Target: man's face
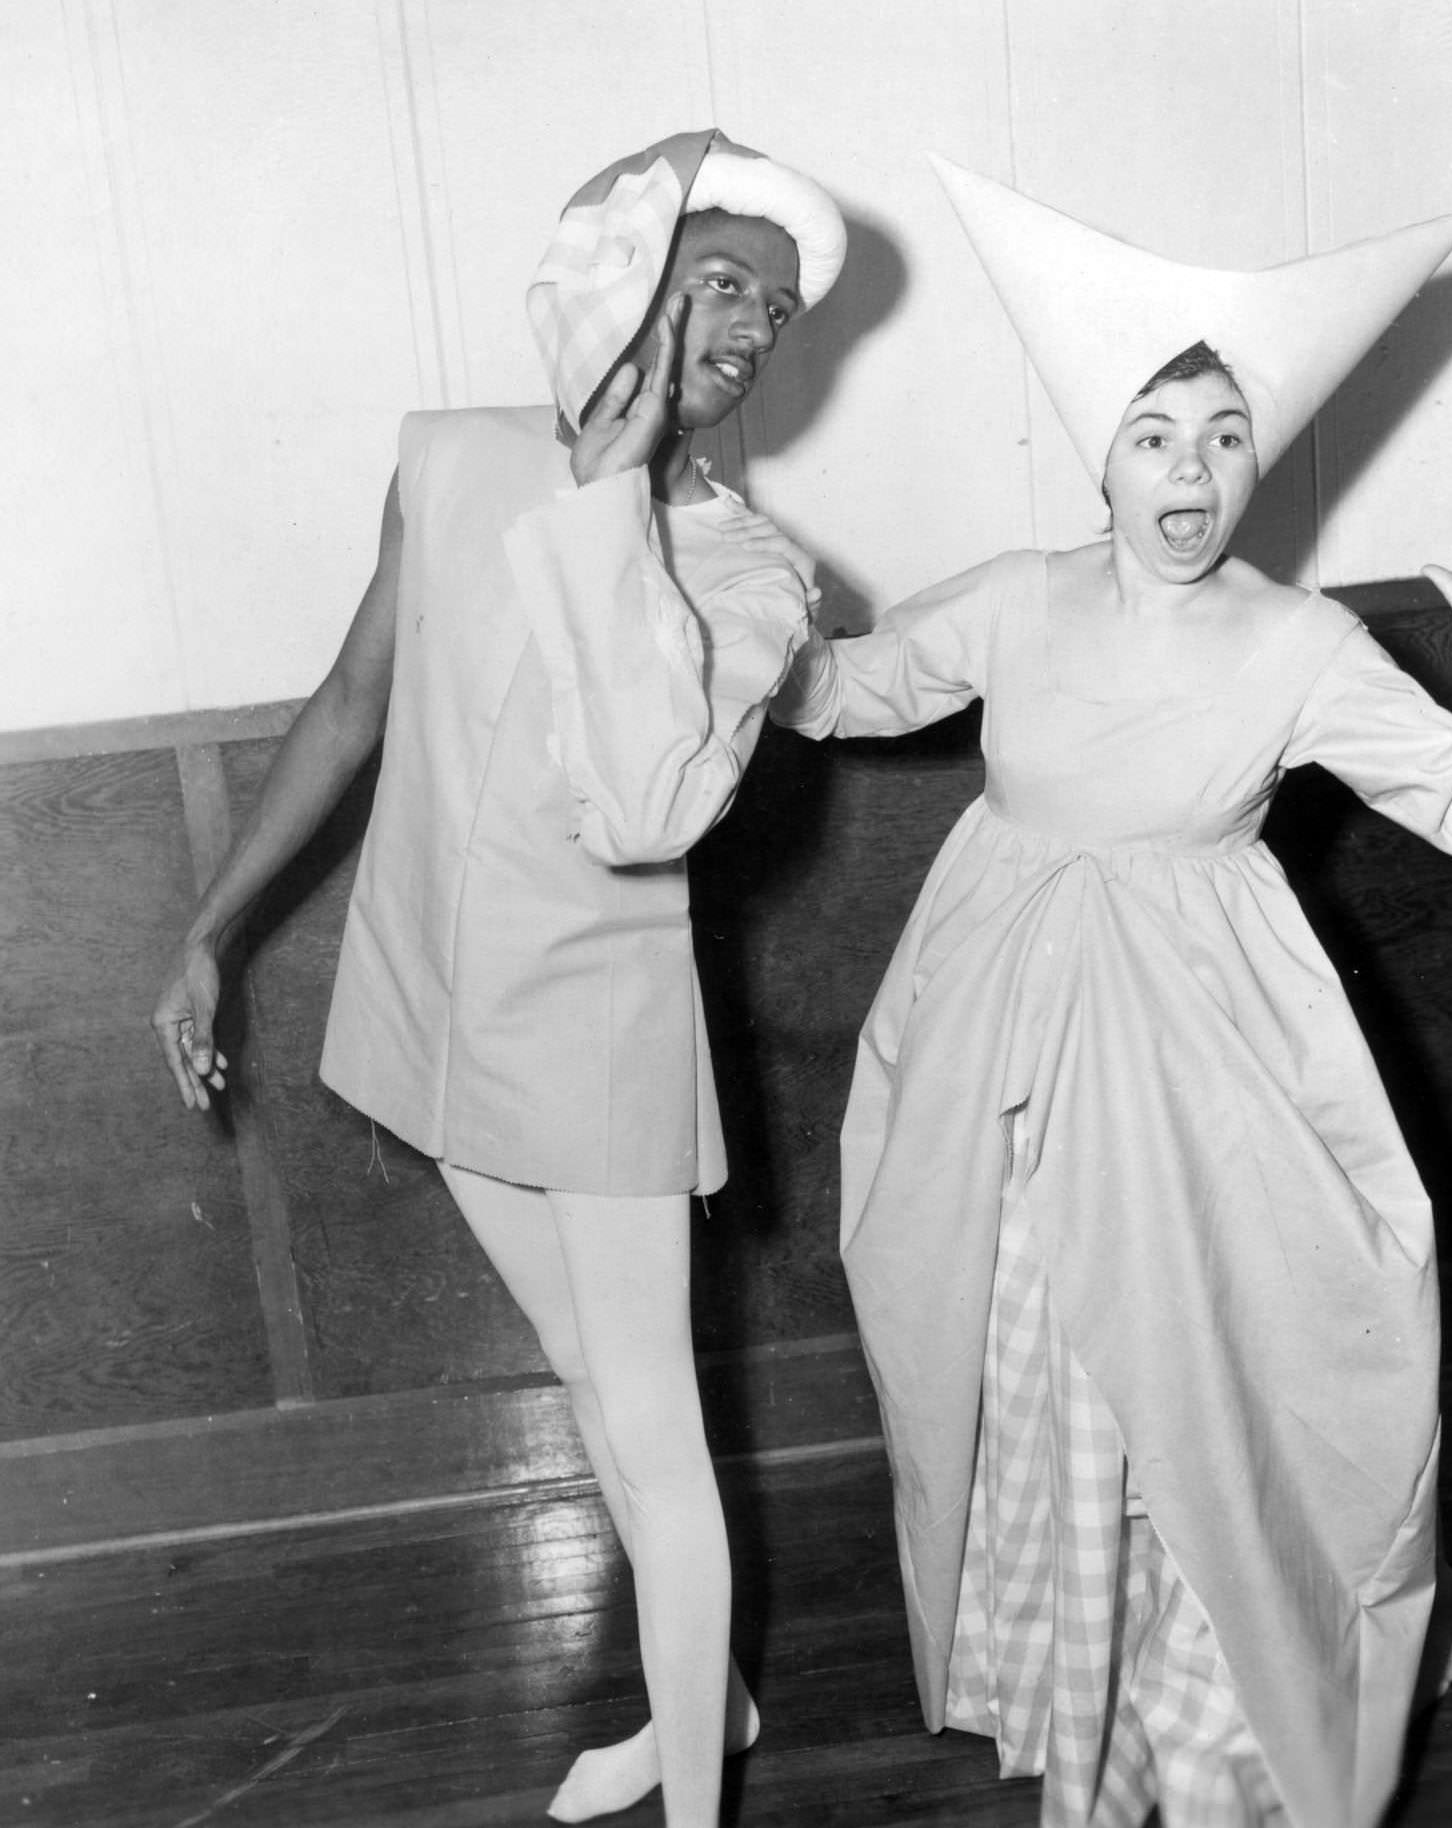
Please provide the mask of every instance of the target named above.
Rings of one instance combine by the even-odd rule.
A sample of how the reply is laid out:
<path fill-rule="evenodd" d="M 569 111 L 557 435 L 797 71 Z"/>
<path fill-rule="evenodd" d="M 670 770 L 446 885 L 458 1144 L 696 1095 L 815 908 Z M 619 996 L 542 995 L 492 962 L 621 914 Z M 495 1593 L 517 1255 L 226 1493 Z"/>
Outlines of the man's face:
<path fill-rule="evenodd" d="M 767 220 L 712 210 L 686 216 L 661 296 L 668 299 L 679 291 L 685 298 L 674 373 L 673 418 L 682 430 L 716 426 L 744 400 L 768 360 L 780 333 L 800 309 L 797 245 L 783 229 Z M 654 325 L 630 351 L 630 359 L 645 369 L 655 350 Z"/>

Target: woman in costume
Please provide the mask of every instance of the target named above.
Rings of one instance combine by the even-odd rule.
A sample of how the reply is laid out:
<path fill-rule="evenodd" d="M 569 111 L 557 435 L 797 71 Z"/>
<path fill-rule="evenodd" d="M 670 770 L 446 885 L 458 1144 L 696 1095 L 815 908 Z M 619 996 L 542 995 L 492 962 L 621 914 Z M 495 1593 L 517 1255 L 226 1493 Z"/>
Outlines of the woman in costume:
<path fill-rule="evenodd" d="M 1395 667 L 1351 614 L 1327 598 L 1275 584 L 1225 551 L 1258 479 L 1452 247 L 1452 218 L 1259 274 L 1186 268 L 1115 241 L 974 175 L 939 164 L 954 205 L 1113 518 L 1108 540 L 1072 552 L 1011 552 L 921 593 L 857 640 L 811 642 L 771 715 L 815 737 L 901 734 L 983 697 L 986 785 L 937 858 L 864 1027 L 843 1134 L 843 1253 L 892 1457 L 899 1546 L 925 1720 L 994 1736 L 1004 1775 L 1044 1774 L 1043 1823 L 1139 1828 L 1157 1804 L 1165 1828 L 1371 1828 L 1394 1787 L 1434 1581 L 1439 1301 L 1429 1207 L 1337 978 L 1258 833 L 1283 770 L 1315 759 L 1389 816 L 1452 851 L 1452 719 Z"/>
<path fill-rule="evenodd" d="M 404 419 L 374 575 L 333 670 L 291 727 L 249 821 L 205 896 L 153 1015 L 157 1036 L 186 1105 L 205 1107 L 226 1072 L 212 1039 L 220 947 L 258 893 L 316 829 L 382 733 L 383 761 L 342 945 L 321 1070 L 335 1091 L 439 1163 L 446 1182 L 565 1383 L 601 1490 L 633 1565 L 651 1722 L 630 1741 L 581 1755 L 550 1805 L 557 1820 L 579 1820 L 628 1805 L 660 1781 L 672 1828 L 717 1822 L 722 1749 L 751 1743 L 757 1714 L 728 1653 L 730 1577 L 720 1504 L 702 1427 L 688 1319 L 689 1195 L 719 1188 L 726 1166 L 690 939 L 684 853 L 728 808 L 774 693 L 807 634 L 805 588 L 756 515 L 710 482 L 690 452 L 691 432 L 726 419 L 752 387 L 785 327 L 834 283 L 846 246 L 840 212 L 813 181 L 710 132 L 676 135 L 606 169 L 570 200 L 526 301 L 555 395 L 555 408 L 415 413 Z"/>

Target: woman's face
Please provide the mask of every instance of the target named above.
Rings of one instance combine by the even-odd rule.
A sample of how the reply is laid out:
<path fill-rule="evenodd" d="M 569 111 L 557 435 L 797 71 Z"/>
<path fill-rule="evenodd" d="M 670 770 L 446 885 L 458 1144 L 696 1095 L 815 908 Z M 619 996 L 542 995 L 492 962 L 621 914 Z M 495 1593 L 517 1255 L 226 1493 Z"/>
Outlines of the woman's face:
<path fill-rule="evenodd" d="M 1249 412 L 1242 394 L 1224 374 L 1208 372 L 1187 380 L 1166 382 L 1130 404 L 1111 444 L 1103 482 L 1113 516 L 1112 535 L 1119 551 L 1126 547 L 1150 574 L 1163 582 L 1194 582 L 1208 573 L 1220 559 L 1253 494 L 1259 476 Z"/>
<path fill-rule="evenodd" d="M 686 216 L 662 297 L 683 293 L 686 301 L 680 330 L 675 373 L 674 419 L 685 430 L 717 425 L 745 399 L 768 361 L 779 334 L 800 309 L 797 245 L 785 231 L 770 221 L 712 210 Z M 655 342 L 653 327 L 630 352 L 630 359 L 643 368 L 649 365 Z"/>

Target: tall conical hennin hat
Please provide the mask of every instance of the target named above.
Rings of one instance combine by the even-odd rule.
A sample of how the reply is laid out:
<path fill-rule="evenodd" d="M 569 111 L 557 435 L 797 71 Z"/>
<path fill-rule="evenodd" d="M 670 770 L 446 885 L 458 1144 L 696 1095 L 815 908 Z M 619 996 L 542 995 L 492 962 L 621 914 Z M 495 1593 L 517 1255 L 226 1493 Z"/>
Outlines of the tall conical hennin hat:
<path fill-rule="evenodd" d="M 1200 341 L 1210 345 L 1230 368 L 1249 405 L 1261 473 L 1274 462 L 1452 250 L 1452 214 L 1327 252 L 1258 271 L 1231 271 L 1188 265 L 1153 254 L 1025 197 L 1010 188 L 929 154 L 972 244 L 1094 483 L 1099 484 L 1112 439 L 1129 402 L 1168 360 Z"/>

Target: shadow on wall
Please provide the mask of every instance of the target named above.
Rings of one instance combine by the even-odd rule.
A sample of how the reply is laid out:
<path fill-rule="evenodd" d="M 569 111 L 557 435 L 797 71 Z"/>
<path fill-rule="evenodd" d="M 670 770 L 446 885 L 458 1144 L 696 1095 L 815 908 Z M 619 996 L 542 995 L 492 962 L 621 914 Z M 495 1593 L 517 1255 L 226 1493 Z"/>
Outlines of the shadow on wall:
<path fill-rule="evenodd" d="M 1302 434 L 1258 491 L 1236 540 L 1236 552 L 1277 578 L 1299 576 L 1310 563 L 1319 529 L 1376 458 L 1389 437 L 1438 376 L 1452 364 L 1452 273 L 1431 280 L 1336 392 L 1333 407 L 1338 445 L 1345 455 L 1339 466 L 1325 466 L 1316 478 L 1316 515 L 1298 522 L 1293 507 L 1297 471 L 1309 473 L 1314 462 L 1313 431 Z"/>
<path fill-rule="evenodd" d="M 773 458 L 787 451 L 817 420 L 842 380 L 861 343 L 891 319 L 905 295 L 908 267 L 899 241 L 883 223 L 847 213 L 848 251 L 840 280 L 827 299 L 794 328 L 790 359 L 771 367 L 764 391 L 765 410 L 759 455 Z"/>
<path fill-rule="evenodd" d="M 896 315 L 906 293 L 909 269 L 899 237 L 883 222 L 846 211 L 848 250 L 841 278 L 829 297 L 794 328 L 788 358 L 772 364 L 762 383 L 760 408 L 750 437 L 754 457 L 775 458 L 788 452 L 820 421 L 853 363 L 865 359 L 862 347 Z M 830 631 L 870 628 L 873 617 L 869 595 L 852 563 L 853 555 L 824 552 L 813 543 L 818 583 L 823 592 L 822 624 Z M 830 476 L 835 454 L 827 447 L 817 467 Z M 894 441 L 898 428 L 882 427 L 885 443 Z"/>

